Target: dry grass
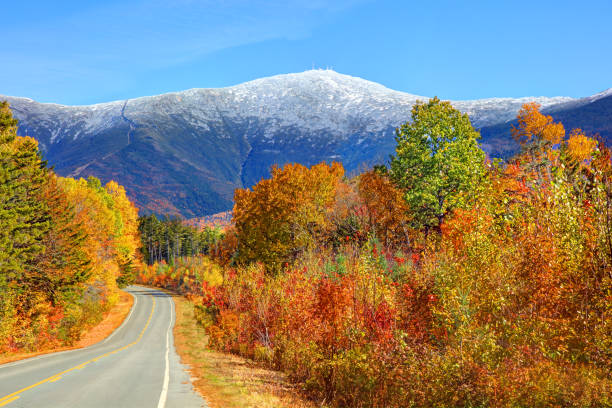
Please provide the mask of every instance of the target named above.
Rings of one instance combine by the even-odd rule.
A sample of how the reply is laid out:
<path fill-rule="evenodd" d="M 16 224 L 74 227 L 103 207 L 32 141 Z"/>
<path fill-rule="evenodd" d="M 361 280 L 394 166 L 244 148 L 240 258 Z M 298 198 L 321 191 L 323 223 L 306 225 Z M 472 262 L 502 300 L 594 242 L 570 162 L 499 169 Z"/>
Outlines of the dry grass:
<path fill-rule="evenodd" d="M 74 346 L 57 348 L 42 350 L 36 352 L 8 354 L 0 356 L 0 364 L 2 364 L 46 354 L 62 351 L 77 349 L 87 347 L 105 339 L 117 328 L 122 324 L 129 312 L 132 306 L 134 300 L 133 296 L 126 292 L 120 290 L 118 303 L 106 314 L 101 322 L 83 334 L 80 340 Z"/>
<path fill-rule="evenodd" d="M 207 338 L 204 330 L 197 322 L 194 317 L 193 304 L 181 296 L 174 296 L 176 308 L 176 322 L 174 330 L 175 345 L 183 363 L 190 366 L 194 386 L 203 396 L 211 408 L 315 408 L 315 404 L 301 397 L 297 389 L 287 381 L 282 373 L 260 367 L 248 360 L 234 355 L 216 352 L 207 348 Z"/>

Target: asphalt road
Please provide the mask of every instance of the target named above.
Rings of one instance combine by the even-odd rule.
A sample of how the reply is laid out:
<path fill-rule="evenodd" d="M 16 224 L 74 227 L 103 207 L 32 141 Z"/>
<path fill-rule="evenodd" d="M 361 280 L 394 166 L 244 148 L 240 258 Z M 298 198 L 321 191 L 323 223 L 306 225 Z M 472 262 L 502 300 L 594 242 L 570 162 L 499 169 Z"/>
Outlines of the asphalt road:
<path fill-rule="evenodd" d="M 144 287 L 132 286 L 126 290 L 135 296 L 134 306 L 123 324 L 105 340 L 87 348 L 44 355 L 11 363 L 0 365 L 0 407 L 17 408 L 57 407 L 61 408 L 80 407 L 136 408 L 140 407 L 175 408 L 207 407 L 204 401 L 193 389 L 189 377 L 174 348 L 172 329 L 175 320 L 173 299 L 165 293 Z"/>

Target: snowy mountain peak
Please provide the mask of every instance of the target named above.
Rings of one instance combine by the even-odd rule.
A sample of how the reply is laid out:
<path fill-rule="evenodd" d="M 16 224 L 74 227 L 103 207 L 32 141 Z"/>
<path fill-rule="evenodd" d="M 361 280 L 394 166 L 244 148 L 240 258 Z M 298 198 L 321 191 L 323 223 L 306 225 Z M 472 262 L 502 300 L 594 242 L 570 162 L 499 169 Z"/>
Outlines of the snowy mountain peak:
<path fill-rule="evenodd" d="M 111 124 L 125 121 L 127 117 L 143 125 L 160 115 L 169 118 L 180 117 L 195 128 L 205 131 L 213 124 L 225 120 L 240 121 L 251 118 L 267 124 L 264 131 L 266 139 L 274 137 L 283 129 L 300 129 L 318 132 L 324 132 L 333 137 L 344 137 L 348 134 L 363 131 L 379 134 L 399 125 L 409 119 L 412 106 L 419 100 L 427 100 L 428 97 L 396 91 L 374 82 L 326 69 L 318 69 L 297 73 L 285 74 L 262 78 L 225 88 L 196 88 L 184 91 L 85 106 L 65 106 L 54 104 L 39 104 L 31 100 L 13 99 L 17 111 L 23 116 L 28 112 L 36 113 L 40 122 L 50 122 L 55 118 L 60 121 L 52 139 L 52 143 L 67 137 L 73 138 L 102 131 Z M 495 98 L 452 102 L 458 109 L 469 114 L 475 126 L 480 127 L 513 119 L 523 103 L 531 101 L 539 102 L 544 108 L 576 100 L 570 98 L 560 97 L 552 98 L 541 97 L 537 98 Z M 72 130 L 75 124 L 84 131 L 77 133 Z"/>
<path fill-rule="evenodd" d="M 246 89 L 258 91 L 271 88 L 278 89 L 300 89 L 302 92 L 316 94 L 343 93 L 364 96 L 386 96 L 395 95 L 412 99 L 424 97 L 392 90 L 378 83 L 366 80 L 362 78 L 339 73 L 330 69 L 315 69 L 297 73 L 283 74 L 254 80 L 228 88 L 231 89 Z"/>
<path fill-rule="evenodd" d="M 149 115 L 162 112 L 168 115 L 187 115 L 194 126 L 206 128 L 208 123 L 221 115 L 240 118 L 251 117 L 267 121 L 266 133 L 270 137 L 281 128 L 301 128 L 318 131 L 326 131 L 332 135 L 345 134 L 358 123 L 369 132 L 380 132 L 409 120 L 411 107 L 419 100 L 427 100 L 428 97 L 393 90 L 375 82 L 325 69 L 317 69 L 302 72 L 271 76 L 224 88 L 195 88 L 185 91 L 129 100 L 125 114 L 140 114 Z M 534 101 L 540 103 L 544 108 L 575 100 L 567 97 L 527 97 L 523 98 L 494 98 L 451 102 L 460 110 L 469 114 L 475 126 L 480 127 L 513 119 L 523 103 Z"/>

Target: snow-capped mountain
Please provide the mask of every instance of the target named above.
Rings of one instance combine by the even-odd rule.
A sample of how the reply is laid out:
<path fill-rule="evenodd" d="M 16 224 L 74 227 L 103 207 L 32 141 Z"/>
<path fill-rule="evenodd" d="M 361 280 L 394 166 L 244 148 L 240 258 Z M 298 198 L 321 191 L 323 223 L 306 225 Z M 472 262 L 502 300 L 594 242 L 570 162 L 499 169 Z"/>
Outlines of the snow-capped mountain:
<path fill-rule="evenodd" d="M 325 160 L 339 160 L 350 171 L 386 160 L 394 148 L 394 129 L 410 118 L 410 110 L 416 101 L 429 98 L 391 90 L 379 84 L 327 70 L 314 70 L 301 73 L 273 76 L 221 89 L 199 89 L 87 106 L 68 106 L 38 103 L 29 99 L 6 97 L 20 123 L 19 133 L 37 138 L 46 158 L 59 174 L 75 176 L 95 175 L 105 181 L 111 178 L 126 186 L 129 194 L 144 211 L 179 213 L 188 217 L 204 215 L 230 209 L 233 191 L 237 187 L 250 186 L 268 174 L 271 165 L 294 161 L 309 165 Z M 547 109 L 584 101 L 565 97 L 529 97 L 525 98 L 498 98 L 452 102 L 455 107 L 469 114 L 475 127 L 483 128 L 512 120 L 524 102 L 535 101 Z M 495 153 L 495 148 L 484 143 L 484 147 Z"/>

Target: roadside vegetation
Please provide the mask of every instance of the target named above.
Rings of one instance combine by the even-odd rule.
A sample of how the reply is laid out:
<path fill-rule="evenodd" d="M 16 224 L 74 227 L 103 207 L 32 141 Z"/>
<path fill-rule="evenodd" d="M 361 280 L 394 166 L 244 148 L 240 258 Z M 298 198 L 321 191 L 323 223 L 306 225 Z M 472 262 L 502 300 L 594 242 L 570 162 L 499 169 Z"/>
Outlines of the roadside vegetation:
<path fill-rule="evenodd" d="M 140 235 L 137 228 L 137 210 L 127 198 L 123 187 L 112 181 L 103 186 L 98 179 L 91 177 L 87 180 L 58 177 L 41 158 L 37 143 L 33 138 L 17 136 L 17 123 L 5 101 L 0 106 L 0 360 L 7 360 L 9 355 L 50 350 L 76 345 L 85 331 L 97 325 L 119 300 L 118 287 L 133 281 L 135 272 L 140 266 Z"/>
<path fill-rule="evenodd" d="M 105 339 L 113 333 L 125 320 L 129 314 L 134 302 L 134 297 L 126 291 L 120 291 L 117 303 L 102 315 L 101 321 L 93 326 L 88 328 L 83 332 L 78 340 L 73 342 L 69 345 L 61 345 L 51 348 L 44 348 L 34 351 L 25 351 L 5 353 L 0 355 L 0 364 L 4 364 L 10 362 L 29 358 L 44 354 L 76 349 L 88 347 Z"/>
<path fill-rule="evenodd" d="M 536 104 L 527 104 L 520 110 L 513 135 L 521 145 L 521 154 L 504 163 L 487 159 L 478 145 L 478 135 L 467 118 L 445 102 L 434 99 L 414 106 L 411 121 L 397 130 L 397 149 L 388 166 L 380 166 L 349 180 L 340 164 L 320 164 L 309 168 L 296 164 L 273 169 L 271 178 L 235 193 L 234 223 L 204 255 L 162 261 L 143 268 L 137 278 L 140 282 L 166 287 L 187 295 L 193 305 L 193 314 L 210 349 L 233 353 L 280 371 L 315 403 L 336 407 L 612 407 L 612 170 L 610 149 L 577 129 L 566 131 L 563 125 L 540 113 Z"/>
<path fill-rule="evenodd" d="M 176 322 L 174 330 L 175 345 L 183 363 L 188 364 L 194 387 L 204 396 L 208 405 L 212 408 L 307 408 L 316 406 L 311 402 L 300 396 L 299 390 L 284 374 L 237 355 L 216 351 L 208 347 L 208 336 L 204 327 L 196 317 L 196 310 L 193 301 L 181 296 L 174 296 L 176 308 Z"/>

